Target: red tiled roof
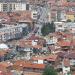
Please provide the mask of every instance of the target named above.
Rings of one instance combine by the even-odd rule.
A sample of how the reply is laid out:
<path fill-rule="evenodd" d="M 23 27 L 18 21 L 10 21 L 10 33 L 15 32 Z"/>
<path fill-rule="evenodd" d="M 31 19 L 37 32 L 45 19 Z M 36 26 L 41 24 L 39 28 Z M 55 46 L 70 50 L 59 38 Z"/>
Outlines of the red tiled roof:
<path fill-rule="evenodd" d="M 10 72 L 5 72 L 1 71 L 0 75 L 14 75 Z"/>
<path fill-rule="evenodd" d="M 65 67 L 66 66 L 70 66 L 70 60 L 65 58 L 63 61 Z"/>
<path fill-rule="evenodd" d="M 29 11 L 23 11 L 25 12 L 21 12 L 19 20 L 28 20 L 28 21 L 32 20 L 31 16 L 31 12 Z"/>
<path fill-rule="evenodd" d="M 71 74 L 74 75 L 75 75 L 75 74 Z"/>
<path fill-rule="evenodd" d="M 30 47 L 35 48 L 41 49 L 43 46 L 42 46 L 38 44 L 39 45 L 34 45 L 32 44 L 32 40 L 28 40 L 22 39 L 18 41 L 18 46 L 23 47 L 29 47 L 32 48 Z"/>
<path fill-rule="evenodd" d="M 12 66 L 13 64 L 9 62 L 0 62 L 0 72 L 1 70 L 3 75 L 10 75 L 12 74 L 7 74 L 6 73 L 8 69 L 8 67 Z M 4 74 L 4 73 L 5 73 L 5 74 Z"/>
<path fill-rule="evenodd" d="M 22 40 L 18 41 L 18 45 L 21 47 L 26 47 L 27 46 L 31 47 L 32 45 L 32 40 L 30 40 L 20 39 Z"/>
<path fill-rule="evenodd" d="M 6 13 L 0 12 L 0 19 L 2 19 L 1 22 L 4 23 L 10 23 L 14 22 L 15 23 L 20 21 L 31 22 L 32 22 L 31 13 L 31 11 L 21 11 L 23 12 L 19 11 L 21 12 L 16 12 Z"/>
<path fill-rule="evenodd" d="M 72 34 L 64 34 L 62 35 L 66 38 L 72 38 L 73 37 Z"/>
<path fill-rule="evenodd" d="M 10 18 L 7 13 L 2 13 L 4 12 L 1 13 L 0 11 L 0 18 L 2 23 L 6 23 L 10 22 Z"/>
<path fill-rule="evenodd" d="M 62 40 L 58 42 L 58 45 L 63 46 L 70 46 L 70 44 L 71 46 L 70 41 L 68 41 Z"/>
<path fill-rule="evenodd" d="M 0 70 L 2 68 L 6 68 L 12 65 L 10 64 L 12 63 L 4 62 L 0 62 Z"/>
<path fill-rule="evenodd" d="M 71 42 L 71 46 L 75 46 L 75 39 L 72 39 Z"/>
<path fill-rule="evenodd" d="M 32 57 L 32 60 L 43 60 L 52 61 L 56 61 L 56 60 L 58 56 L 59 55 L 54 55 L 52 54 L 48 56 L 43 56 L 39 57 L 41 56 L 37 57 Z"/>
<path fill-rule="evenodd" d="M 5 50 L 1 50 L 0 52 L 0 56 L 5 56 L 3 55 L 8 54 L 6 53 L 10 51 Z"/>
<path fill-rule="evenodd" d="M 47 58 L 46 56 L 47 61 L 56 61 L 56 60 L 58 56 L 59 55 L 54 55 L 53 54 L 49 55 Z"/>
<path fill-rule="evenodd" d="M 40 69 L 44 69 L 45 68 L 45 64 L 35 64 L 30 62 L 28 63 L 24 61 L 16 61 L 13 66 L 15 69 L 15 67 L 24 68 L 24 67 L 27 68 L 33 68 Z"/>
<path fill-rule="evenodd" d="M 70 59 L 71 57 L 71 59 L 75 59 L 75 52 L 74 51 L 72 52 L 68 52 L 70 53 L 65 56 Z"/>
<path fill-rule="evenodd" d="M 30 38 L 27 39 L 32 40 L 36 40 L 40 38 L 37 36 L 36 37 L 34 33 Z"/>

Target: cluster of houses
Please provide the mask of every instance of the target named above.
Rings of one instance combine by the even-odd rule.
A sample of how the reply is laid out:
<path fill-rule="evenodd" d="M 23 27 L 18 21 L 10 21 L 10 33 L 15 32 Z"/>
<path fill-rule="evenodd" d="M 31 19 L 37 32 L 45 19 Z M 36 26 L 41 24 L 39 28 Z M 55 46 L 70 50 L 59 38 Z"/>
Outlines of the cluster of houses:
<path fill-rule="evenodd" d="M 39 36 L 34 34 L 34 33 L 30 35 L 27 39 L 22 36 L 26 36 L 34 27 L 34 24 L 37 20 L 38 16 L 36 11 L 34 10 L 32 10 L 32 5 L 36 6 L 34 5 L 36 4 L 39 5 L 38 2 L 45 3 L 46 0 L 35 0 L 35 2 L 35 3 L 33 3 L 34 1 L 32 0 L 28 3 L 28 1 L 26 0 L 0 0 L 0 43 L 3 43 L 1 44 L 0 45 L 0 75 L 42 75 L 43 72 L 47 64 L 48 65 L 53 66 L 57 71 L 59 75 L 66 75 L 70 74 L 75 75 L 75 41 L 75 23 L 73 22 L 54 22 L 55 26 L 55 32 L 53 33 L 47 34 L 49 35 L 42 37 L 44 36 Z M 19 39 L 17 40 L 16 40 L 15 44 L 10 41 L 12 43 L 8 44 L 9 40 L 13 40 L 14 43 L 14 39 Z M 50 14 L 49 18 L 50 17 L 56 18 L 55 17 L 55 13 L 53 13 L 52 12 L 53 16 Z M 15 46 L 16 47 L 12 48 L 9 46 L 10 44 Z M 50 1 L 51 9 L 53 5 L 52 5 Z M 52 9 L 53 11 L 54 12 L 54 10 L 56 9 Z M 52 2 L 53 4 L 55 3 L 53 2 Z"/>
<path fill-rule="evenodd" d="M 7 47 L 3 45 L 3 47 L 6 47 L 4 48 L 0 48 L 1 52 L 0 53 L 0 58 L 1 56 L 0 61 L 1 59 L 0 66 L 1 66 L 0 69 L 1 72 L 0 73 L 9 73 L 8 72 L 12 73 L 10 75 L 14 74 L 23 75 L 21 74 L 26 75 L 42 75 L 42 74 L 44 70 L 46 65 L 48 65 L 52 66 L 58 71 L 59 75 L 66 75 L 71 73 L 73 75 L 75 74 L 75 49 L 74 51 L 75 46 L 75 42 L 74 42 L 75 40 L 74 35 L 70 34 L 72 33 L 62 32 L 54 32 L 56 33 L 51 33 L 48 35 L 44 37 L 40 36 L 36 36 L 35 34 L 31 35 L 29 38 L 25 39 L 24 38 L 19 40 L 18 39 L 15 45 L 16 49 L 16 54 L 18 55 L 16 55 L 11 59 L 7 60 L 6 58 L 6 62 L 4 59 L 5 55 L 10 53 L 11 51 L 12 53 L 12 49 L 9 48 L 11 47 Z M 7 75 L 9 74 L 5 74 Z"/>
<path fill-rule="evenodd" d="M 25 75 L 42 75 L 43 71 L 44 71 L 45 67 L 47 64 L 54 67 L 57 71 L 58 71 L 59 75 L 67 75 L 67 74 L 72 72 L 73 74 L 75 71 L 75 50 L 74 52 L 75 44 L 75 34 L 74 36 L 75 30 L 75 23 L 71 22 L 65 23 L 67 22 L 54 22 L 55 24 L 55 30 L 56 32 L 50 34 L 44 37 L 42 36 L 35 35 L 34 33 L 26 39 L 25 38 L 21 38 L 25 35 L 25 37 L 27 33 L 30 32 L 30 28 L 28 27 L 32 27 L 33 29 L 33 18 L 32 18 L 30 13 L 28 13 L 30 11 L 26 12 L 12 13 L 10 13 L 5 15 L 5 13 L 0 13 L 1 20 L 0 21 L 1 22 L 0 27 L 1 25 L 0 32 L 0 40 L 1 42 L 5 42 L 7 44 L 6 42 L 10 40 L 17 39 L 18 39 L 14 45 L 15 45 L 15 52 L 13 52 L 13 49 L 9 49 L 11 48 L 3 44 L 0 47 L 0 66 L 3 66 L 1 67 L 0 68 L 0 74 L 5 75 L 5 74 L 8 75 L 8 74 L 11 75 L 15 74 L 22 75 L 22 74 Z"/>
<path fill-rule="evenodd" d="M 6 41 L 14 39 L 22 38 L 22 37 L 27 35 L 27 33 L 29 33 L 34 27 L 33 23 L 35 19 L 36 21 L 37 17 L 36 19 L 37 15 L 38 14 L 34 11 L 21 11 L 17 12 L 0 12 L 0 41 L 6 42 Z"/>
<path fill-rule="evenodd" d="M 21 54 L 25 53 L 24 54 L 24 55 L 21 56 L 17 59 L 26 59 L 31 61 L 35 64 L 47 64 L 53 66 L 60 74 L 65 75 L 72 73 L 74 73 L 75 71 L 75 66 L 74 68 L 75 62 L 75 49 L 74 51 L 75 45 L 75 39 L 73 33 L 65 31 L 65 32 L 61 30 L 60 32 L 51 33 L 48 35 L 44 37 L 40 36 L 42 37 L 37 36 L 33 34 L 30 38 L 26 39 L 22 39 L 16 44 L 17 46 L 16 50 Z"/>

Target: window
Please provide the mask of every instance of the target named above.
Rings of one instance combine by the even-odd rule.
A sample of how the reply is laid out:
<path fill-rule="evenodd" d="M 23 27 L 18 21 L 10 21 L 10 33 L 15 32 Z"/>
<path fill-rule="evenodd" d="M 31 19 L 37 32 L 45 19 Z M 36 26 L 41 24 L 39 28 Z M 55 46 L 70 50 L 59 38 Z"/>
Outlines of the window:
<path fill-rule="evenodd" d="M 58 25 L 58 27 L 62 27 L 62 25 Z"/>
<path fill-rule="evenodd" d="M 13 6 L 13 10 L 15 10 L 15 3 Z"/>
<path fill-rule="evenodd" d="M 3 11 L 8 11 L 8 5 L 7 4 L 3 4 Z"/>
<path fill-rule="evenodd" d="M 72 11 L 75 11 L 75 7 L 71 7 Z"/>
<path fill-rule="evenodd" d="M 29 4 L 26 4 L 26 10 L 29 10 Z"/>
<path fill-rule="evenodd" d="M 9 10 L 11 13 L 12 9 L 12 4 L 10 4 L 9 6 Z"/>

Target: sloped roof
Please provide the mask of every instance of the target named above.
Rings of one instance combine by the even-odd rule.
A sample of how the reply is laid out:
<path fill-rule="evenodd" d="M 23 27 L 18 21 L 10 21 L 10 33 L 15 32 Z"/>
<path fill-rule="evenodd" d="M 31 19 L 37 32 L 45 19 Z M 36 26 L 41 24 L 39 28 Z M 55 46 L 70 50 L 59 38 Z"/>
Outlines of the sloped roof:
<path fill-rule="evenodd" d="M 63 41 L 59 41 L 58 44 L 59 45 L 63 47 L 64 46 L 70 46 L 70 44 L 71 46 L 70 41 L 61 40 Z"/>
<path fill-rule="evenodd" d="M 20 60 L 18 61 L 17 61 L 13 64 L 13 68 L 15 68 L 19 69 L 24 67 L 27 68 L 33 68 L 40 69 L 44 69 L 45 68 L 45 64 L 35 64 L 31 62 L 25 62 L 24 60 Z"/>
<path fill-rule="evenodd" d="M 32 60 L 43 60 L 52 61 L 56 61 L 56 60 L 58 56 L 59 55 L 54 55 L 52 54 L 48 56 L 43 56 L 39 57 L 41 56 L 36 57 L 32 57 Z"/>
<path fill-rule="evenodd" d="M 64 66 L 70 66 L 70 60 L 69 59 L 65 59 L 63 60 Z"/>

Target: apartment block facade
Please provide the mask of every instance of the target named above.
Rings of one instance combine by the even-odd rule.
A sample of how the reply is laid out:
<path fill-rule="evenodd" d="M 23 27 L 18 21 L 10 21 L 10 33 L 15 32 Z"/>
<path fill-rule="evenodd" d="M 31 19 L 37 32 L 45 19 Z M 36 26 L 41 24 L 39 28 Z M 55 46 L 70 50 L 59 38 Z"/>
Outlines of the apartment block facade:
<path fill-rule="evenodd" d="M 0 41 L 1 41 L 5 42 L 9 40 L 22 38 L 23 34 L 23 28 L 26 29 L 27 29 L 27 25 L 25 24 L 21 25 L 17 24 L 19 25 L 13 26 L 14 25 L 10 26 L 4 27 L 0 29 Z"/>
<path fill-rule="evenodd" d="M 60 20 L 64 20 L 67 21 L 67 20 L 75 21 L 75 0 L 59 0 L 59 2 L 57 3 L 58 5 L 57 6 L 59 6 L 57 7 L 58 8 L 58 11 L 57 11 L 58 13 L 57 13 L 58 16 L 60 16 L 58 17 Z M 59 17 L 60 17 L 60 18 Z"/>
<path fill-rule="evenodd" d="M 49 0 L 48 3 L 50 6 L 51 19 L 55 21 L 67 21 L 69 18 L 71 21 L 75 21 L 75 0 Z"/>
<path fill-rule="evenodd" d="M 29 10 L 29 8 L 30 10 L 29 5 L 26 1 L 27 0 L 0 0 L 0 11 L 4 12 L 2 11 L 9 12 L 20 11 Z"/>
<path fill-rule="evenodd" d="M 71 21 L 75 21 L 75 0 L 66 0 L 65 4 L 64 5 L 66 8 L 66 15 L 67 19 L 70 19 Z"/>

